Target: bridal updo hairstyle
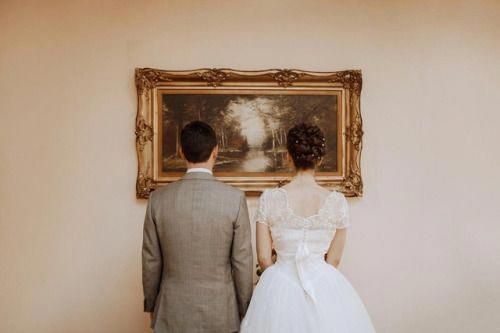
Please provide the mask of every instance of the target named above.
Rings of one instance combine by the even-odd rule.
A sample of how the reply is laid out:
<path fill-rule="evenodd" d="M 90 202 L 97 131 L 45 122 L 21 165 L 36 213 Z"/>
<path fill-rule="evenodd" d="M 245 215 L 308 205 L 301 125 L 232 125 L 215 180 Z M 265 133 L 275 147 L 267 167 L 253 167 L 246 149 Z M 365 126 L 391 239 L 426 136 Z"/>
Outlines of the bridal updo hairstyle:
<path fill-rule="evenodd" d="M 326 153 L 326 139 L 321 129 L 315 125 L 304 123 L 302 123 L 295 126 L 288 131 L 287 138 L 287 149 L 293 160 L 296 169 L 303 170 L 314 169 L 318 164 Z"/>

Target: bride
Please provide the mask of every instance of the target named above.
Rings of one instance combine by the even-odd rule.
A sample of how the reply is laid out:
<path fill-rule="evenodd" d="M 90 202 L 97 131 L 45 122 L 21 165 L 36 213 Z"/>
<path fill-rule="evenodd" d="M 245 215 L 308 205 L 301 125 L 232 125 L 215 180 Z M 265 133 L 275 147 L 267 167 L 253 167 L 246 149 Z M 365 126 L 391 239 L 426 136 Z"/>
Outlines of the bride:
<path fill-rule="evenodd" d="M 294 127 L 288 132 L 287 141 L 288 155 L 297 172 L 292 181 L 283 187 L 264 191 L 260 199 L 260 204 L 256 219 L 258 261 L 264 271 L 255 289 L 249 308 L 241 326 L 241 333 L 375 333 L 374 329 L 362 302 L 351 285 L 337 269 L 341 259 L 346 237 L 346 228 L 349 224 L 349 213 L 346 199 L 341 193 L 328 191 L 315 182 L 314 171 L 321 161 L 326 151 L 325 138 L 321 130 L 315 125 L 301 124 Z M 273 264 L 272 255 L 273 246 L 277 254 L 277 261 Z"/>

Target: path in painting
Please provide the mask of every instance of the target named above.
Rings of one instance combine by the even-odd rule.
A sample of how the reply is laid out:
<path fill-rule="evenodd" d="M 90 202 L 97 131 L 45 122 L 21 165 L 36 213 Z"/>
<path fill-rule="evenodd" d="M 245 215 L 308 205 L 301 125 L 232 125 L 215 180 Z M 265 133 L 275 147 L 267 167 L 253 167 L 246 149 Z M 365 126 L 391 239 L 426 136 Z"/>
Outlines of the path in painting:
<path fill-rule="evenodd" d="M 251 147 L 241 162 L 240 171 L 245 172 L 265 172 L 272 164 L 271 159 L 265 155 L 264 151 L 259 147 Z"/>

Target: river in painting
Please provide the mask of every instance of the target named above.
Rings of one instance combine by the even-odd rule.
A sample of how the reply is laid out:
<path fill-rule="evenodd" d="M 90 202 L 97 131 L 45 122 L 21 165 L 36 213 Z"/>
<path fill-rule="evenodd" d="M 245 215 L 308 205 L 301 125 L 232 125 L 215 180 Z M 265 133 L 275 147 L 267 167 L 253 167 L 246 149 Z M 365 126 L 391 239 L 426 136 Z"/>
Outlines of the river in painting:
<path fill-rule="evenodd" d="M 210 124 L 216 131 L 219 148 L 219 155 L 215 168 L 215 172 L 236 172 L 241 173 L 270 172 L 286 172 L 290 169 L 286 162 L 286 132 L 297 123 L 306 122 L 316 124 L 324 131 L 327 141 L 327 152 L 319 171 L 337 171 L 337 120 L 338 96 L 334 94 L 303 95 L 297 94 L 260 94 L 256 95 L 234 94 L 172 94 L 164 93 L 162 97 L 162 110 L 160 120 L 162 124 L 162 173 L 185 171 L 185 166 L 180 157 L 180 132 L 183 126 L 193 120 L 201 120 Z"/>

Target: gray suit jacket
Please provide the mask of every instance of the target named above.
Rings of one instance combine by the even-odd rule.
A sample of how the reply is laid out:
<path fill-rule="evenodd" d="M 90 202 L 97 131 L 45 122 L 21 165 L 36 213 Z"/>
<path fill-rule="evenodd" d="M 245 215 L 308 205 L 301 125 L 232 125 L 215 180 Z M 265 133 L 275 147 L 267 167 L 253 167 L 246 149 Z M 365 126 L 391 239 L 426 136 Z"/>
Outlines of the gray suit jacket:
<path fill-rule="evenodd" d="M 250 225 L 245 195 L 239 190 L 219 182 L 211 174 L 197 172 L 186 174 L 182 179 L 152 193 L 148 203 L 144 226 L 142 257 L 143 267 L 144 311 L 153 313 L 152 327 L 156 333 L 182 333 L 211 332 L 216 333 L 235 332 L 239 330 L 240 319 L 245 314 L 251 297 L 253 286 L 253 260 Z"/>

